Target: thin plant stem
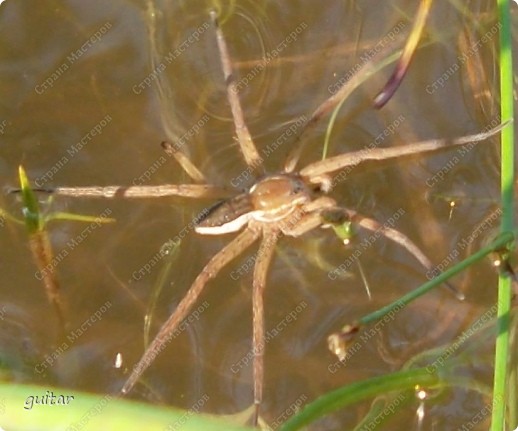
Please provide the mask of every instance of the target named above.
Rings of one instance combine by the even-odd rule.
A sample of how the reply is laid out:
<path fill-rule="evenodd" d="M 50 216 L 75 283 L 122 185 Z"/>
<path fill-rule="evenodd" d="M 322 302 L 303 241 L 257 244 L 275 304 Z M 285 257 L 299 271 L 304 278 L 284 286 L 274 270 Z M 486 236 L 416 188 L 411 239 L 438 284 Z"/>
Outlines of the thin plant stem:
<path fill-rule="evenodd" d="M 498 291 L 498 328 L 495 353 L 495 369 L 493 387 L 493 404 L 491 430 L 498 431 L 515 428 L 516 424 L 505 424 L 507 397 L 507 390 L 508 362 L 510 343 L 509 333 L 510 329 L 510 317 L 512 290 L 512 281 L 510 275 L 502 271 L 499 276 Z M 510 17 L 511 4 L 509 0 L 498 0 L 498 12 L 501 25 L 500 30 L 500 84 L 501 116 L 502 120 L 513 119 L 513 77 Z M 514 198 L 513 194 L 514 174 L 514 128 L 512 123 L 501 132 L 501 200 L 502 210 L 501 229 L 502 235 L 513 230 L 513 216 Z"/>

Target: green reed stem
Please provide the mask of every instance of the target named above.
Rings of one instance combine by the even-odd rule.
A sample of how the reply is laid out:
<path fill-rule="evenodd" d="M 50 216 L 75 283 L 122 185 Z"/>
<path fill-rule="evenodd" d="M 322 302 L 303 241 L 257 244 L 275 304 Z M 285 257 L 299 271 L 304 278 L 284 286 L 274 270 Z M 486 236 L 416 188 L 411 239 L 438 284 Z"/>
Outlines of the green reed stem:
<path fill-rule="evenodd" d="M 501 431 L 506 427 L 513 430 L 517 424 L 505 424 L 505 416 L 506 412 L 508 363 L 510 340 L 509 334 L 510 326 L 510 316 L 512 289 L 510 277 L 502 272 L 499 277 L 498 290 L 498 329 L 495 353 L 495 368 L 493 388 L 493 405 L 491 431 Z M 500 84 L 501 116 L 502 122 L 513 118 L 513 75 L 510 12 L 511 5 L 509 0 L 498 0 L 498 12 L 501 25 L 500 32 Z M 505 233 L 513 230 L 513 218 L 514 198 L 513 194 L 514 174 L 514 126 L 511 122 L 501 133 L 501 201 L 502 209 L 501 232 Z"/>

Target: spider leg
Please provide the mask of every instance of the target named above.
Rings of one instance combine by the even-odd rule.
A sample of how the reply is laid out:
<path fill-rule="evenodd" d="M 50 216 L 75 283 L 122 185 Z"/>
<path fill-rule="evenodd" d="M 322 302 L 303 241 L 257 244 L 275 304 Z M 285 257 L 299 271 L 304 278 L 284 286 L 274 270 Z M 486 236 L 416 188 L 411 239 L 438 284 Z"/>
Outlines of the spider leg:
<path fill-rule="evenodd" d="M 255 241 L 256 241 L 262 232 L 258 229 L 247 228 L 215 255 L 209 261 L 197 277 L 175 310 L 163 325 L 131 373 L 121 390 L 121 394 L 127 394 L 133 387 L 144 372 L 151 364 L 158 354 L 163 351 L 169 342 L 175 337 L 178 326 L 187 315 L 201 293 L 207 282 L 216 276 L 222 268 L 235 258 Z"/>
<path fill-rule="evenodd" d="M 168 155 L 174 157 L 175 159 L 185 172 L 188 175 L 197 183 L 206 183 L 208 182 L 203 174 L 180 149 L 169 142 L 165 141 L 161 143 L 162 147 Z"/>
<path fill-rule="evenodd" d="M 263 397 L 264 367 L 265 334 L 264 313 L 264 291 L 268 269 L 274 253 L 275 247 L 278 237 L 278 230 L 266 231 L 260 245 L 254 269 L 253 284 L 253 350 L 254 354 L 253 365 L 254 395 L 254 401 L 255 409 L 253 419 L 253 425 L 256 426 L 258 421 L 260 405 Z"/>
<path fill-rule="evenodd" d="M 195 198 L 221 198 L 233 196 L 233 193 L 225 188 L 203 183 L 207 182 L 203 174 L 197 168 L 179 148 L 175 148 L 171 143 L 165 141 L 160 144 L 168 155 L 174 157 L 183 169 L 197 184 L 171 185 L 155 185 L 142 186 L 138 185 L 130 186 L 108 186 L 100 187 L 96 186 L 86 187 L 63 187 L 35 188 L 34 191 L 58 195 L 74 197 L 101 198 L 155 198 L 169 196 L 177 196 Z M 13 188 L 8 192 L 16 193 L 21 190 Z"/>
<path fill-rule="evenodd" d="M 195 198 L 221 198 L 233 196 L 233 193 L 225 188 L 208 184 L 184 184 L 180 185 L 112 186 L 96 187 L 98 186 L 84 187 L 62 187 L 33 189 L 34 191 L 50 193 L 56 195 L 75 197 L 100 198 L 154 198 L 170 196 L 175 196 Z M 160 144 L 168 155 L 174 157 L 187 174 L 197 183 L 202 183 L 206 182 L 205 177 L 188 158 L 188 157 L 170 143 L 165 141 Z M 10 192 L 18 192 L 18 189 L 14 189 Z"/>
<path fill-rule="evenodd" d="M 159 185 L 137 186 L 110 186 L 100 187 L 96 186 L 86 187 L 72 187 L 38 188 L 32 189 L 35 191 L 64 196 L 94 198 L 155 198 L 169 196 L 176 196 L 194 198 L 221 198 L 233 196 L 233 192 L 225 188 L 206 184 L 185 184 L 181 185 Z M 18 192 L 17 188 L 9 191 L 12 192 Z"/>
<path fill-rule="evenodd" d="M 435 267 L 428 257 L 422 252 L 420 248 L 405 235 L 397 230 L 382 224 L 373 219 L 365 217 L 355 211 L 347 209 L 342 209 L 347 215 L 350 220 L 355 222 L 362 227 L 370 231 L 379 232 L 387 238 L 395 242 L 403 247 L 419 261 L 423 267 L 430 271 Z M 465 296 L 451 285 L 447 282 L 443 284 L 460 300 L 464 300 Z"/>
<path fill-rule="evenodd" d="M 281 230 L 286 236 L 298 237 L 322 225 L 323 223 L 321 213 L 326 210 L 336 207 L 336 201 L 329 197 L 324 196 L 308 203 L 284 222 L 281 224 Z"/>
<path fill-rule="evenodd" d="M 262 172 L 263 168 L 262 164 L 263 162 L 257 150 L 244 120 L 244 116 L 238 95 L 238 91 L 234 75 L 233 74 L 231 62 L 227 45 L 225 41 L 224 36 L 219 24 L 216 12 L 213 9 L 210 14 L 216 30 L 217 43 L 221 60 L 225 81 L 227 88 L 227 96 L 231 109 L 238 141 L 246 164 L 254 170 L 258 169 Z"/>
<path fill-rule="evenodd" d="M 465 145 L 469 143 L 477 143 L 483 141 L 496 134 L 506 126 L 509 122 L 505 122 L 490 130 L 477 134 L 451 139 L 439 139 L 424 141 L 412 144 L 405 145 L 387 148 L 367 148 L 359 151 L 343 154 L 310 164 L 301 170 L 300 175 L 309 179 L 333 172 L 351 166 L 355 166 L 360 163 L 369 160 L 380 160 L 435 151 L 441 149 L 456 146 Z"/>
<path fill-rule="evenodd" d="M 298 237 L 322 225 L 322 220 L 320 212 L 314 212 L 312 213 L 306 214 L 299 219 L 293 226 L 288 226 L 282 230 L 285 235 L 294 237 Z"/>

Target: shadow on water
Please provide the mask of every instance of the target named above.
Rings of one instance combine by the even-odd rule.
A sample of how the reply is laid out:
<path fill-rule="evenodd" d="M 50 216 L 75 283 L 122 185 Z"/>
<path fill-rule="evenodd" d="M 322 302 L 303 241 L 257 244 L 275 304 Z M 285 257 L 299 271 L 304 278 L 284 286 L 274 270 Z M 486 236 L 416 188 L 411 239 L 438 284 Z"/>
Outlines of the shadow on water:
<path fill-rule="evenodd" d="M 236 143 L 207 2 L 158 1 L 80 2 L 70 0 L 39 3 L 7 2 L 0 7 L 0 92 L 0 174 L 3 185 L 16 186 L 17 165 L 22 164 L 37 187 L 188 183 L 188 179 L 176 163 L 163 154 L 160 141 L 184 141 L 183 150 L 213 183 L 241 189 L 250 185 Z M 56 266 L 72 329 L 65 346 L 55 341 L 52 314 L 36 275 L 23 231 L 5 221 L 0 238 L 0 286 L 4 308 L 10 311 L 2 341 L 2 358 L 19 357 L 19 365 L 8 366 L 16 380 L 52 384 L 104 393 L 116 391 L 143 352 L 144 313 L 165 262 L 159 250 L 170 240 L 184 236 L 158 303 L 151 334 L 172 311 L 206 261 L 228 241 L 226 237 L 200 237 L 188 226 L 194 216 L 213 202 L 183 199 L 131 200 L 99 200 L 57 198 L 51 201 L 51 210 L 96 215 L 109 211 L 118 223 L 85 231 L 87 224 L 58 222 L 49 227 L 54 250 L 68 253 Z M 486 261 L 452 281 L 469 296 L 462 304 L 440 289 L 411 305 L 377 333 L 338 371 L 329 371 L 336 360 L 326 347 L 326 336 L 344 324 L 387 303 L 427 280 L 425 272 L 407 252 L 381 239 L 358 257 L 365 280 L 355 260 L 335 279 L 332 270 L 347 261 L 363 238 L 361 234 L 347 248 L 329 231 L 318 230 L 301 239 L 283 240 L 269 276 L 266 294 L 266 329 L 279 331 L 267 344 L 263 415 L 272 422 L 302 396 L 308 401 L 340 385 L 396 370 L 420 351 L 451 342 L 496 300 L 496 277 Z M 301 0 L 289 3 L 229 2 L 221 6 L 222 23 L 238 78 L 246 81 L 239 93 L 250 130 L 262 154 L 302 115 L 309 116 L 391 31 L 409 31 L 416 2 L 334 1 L 323 4 Z M 482 26 L 476 31 L 468 13 L 449 2 L 435 2 L 424 41 L 397 95 L 380 112 L 365 108 L 353 116 L 355 107 L 364 106 L 380 89 L 391 72 L 389 67 L 357 91 L 345 105 L 333 132 L 330 154 L 362 149 L 379 136 L 387 146 L 434 138 L 478 133 L 498 117 L 494 34 L 461 64 L 459 58 L 496 22 L 493 8 L 469 11 Z M 497 140 L 462 154 L 456 151 L 359 167 L 333 192 L 339 202 L 383 222 L 399 211 L 401 215 L 395 226 L 422 247 L 435 263 L 448 266 L 479 246 L 498 224 L 472 239 L 473 228 L 498 208 Z M 211 282 L 200 300 L 201 314 L 157 359 L 134 396 L 187 408 L 206 394 L 208 412 L 227 414 L 246 409 L 252 401 L 252 363 L 245 360 L 251 350 L 251 272 L 244 270 L 250 251 Z M 423 429 L 467 421 L 482 407 L 467 391 L 454 391 L 427 404 Z M 306 137 L 311 141 L 301 165 L 320 158 L 326 120 Z M 334 415 L 324 429 L 356 423 L 367 404 Z M 265 159 L 268 171 L 280 169 L 292 142 L 287 140 Z M 397 428 L 415 417 L 419 402 L 410 402 L 400 417 L 386 425 Z M 20 216 L 21 207 L 14 196 L 2 196 L 1 207 Z M 281 44 L 292 31 L 298 31 L 295 41 Z M 297 318 L 284 326 L 283 321 L 294 311 Z M 114 367 L 118 352 L 122 355 L 122 367 Z M 93 324 L 84 325 L 97 311 L 99 317 Z M 488 384 L 492 373 L 476 377 Z M 260 62 L 269 53 L 271 61 Z"/>

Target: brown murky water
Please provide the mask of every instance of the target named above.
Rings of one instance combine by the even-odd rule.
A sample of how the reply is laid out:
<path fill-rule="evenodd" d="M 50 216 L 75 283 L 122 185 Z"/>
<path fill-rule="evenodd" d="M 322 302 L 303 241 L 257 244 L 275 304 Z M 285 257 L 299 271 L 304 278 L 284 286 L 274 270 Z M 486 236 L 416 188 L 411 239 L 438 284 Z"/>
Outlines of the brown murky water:
<path fill-rule="evenodd" d="M 208 16 L 209 1 L 135 1 L 50 1 L 44 2 L 8 1 L 0 7 L 1 104 L 0 111 L 0 173 L 3 185 L 16 186 L 17 165 L 22 164 L 39 187 L 183 183 L 189 181 L 175 162 L 164 157 L 159 142 L 185 137 L 184 150 L 213 183 L 241 188 L 251 184 L 240 176 L 244 167 L 236 145 L 214 35 Z M 44 209 L 115 217 L 118 223 L 100 227 L 61 220 L 50 225 L 59 279 L 74 334 L 64 350 L 56 342 L 55 320 L 32 262 L 24 230 L 4 220 L 0 240 L 0 286 L 2 298 L 2 354 L 16 380 L 106 393 L 116 391 L 143 351 L 143 322 L 147 304 L 168 258 L 157 258 L 163 244 L 185 231 L 178 258 L 173 261 L 151 331 L 172 311 L 206 261 L 229 240 L 225 237 L 202 237 L 188 227 L 193 216 L 212 202 L 183 199 L 133 200 L 96 200 L 57 198 L 48 205 L 42 196 Z M 271 423 L 293 403 L 307 402 L 344 384 L 393 371 L 418 352 L 452 341 L 496 300 L 496 275 L 484 261 L 453 281 L 468 297 L 462 304 L 441 288 L 402 311 L 343 365 L 338 365 L 325 344 L 328 333 L 426 282 L 426 271 L 401 248 L 381 238 L 360 254 L 359 261 L 372 295 L 368 297 L 358 264 L 346 264 L 342 279 L 331 271 L 346 262 L 356 249 L 344 247 L 330 231 L 318 230 L 300 239 L 283 240 L 269 276 L 266 298 L 267 329 L 274 330 L 292 312 L 297 317 L 267 344 L 263 416 Z M 416 2 L 341 1 L 317 2 L 302 0 L 295 2 L 225 2 L 221 5 L 224 31 L 239 78 L 250 80 L 239 92 L 247 122 L 261 152 L 302 115 L 308 116 L 357 67 L 382 38 L 408 33 Z M 331 138 L 331 155 L 362 148 L 383 135 L 383 146 L 397 145 L 420 140 L 476 133 L 499 119 L 494 33 L 474 51 L 471 47 L 496 24 L 492 2 L 435 2 L 426 32 L 426 45 L 419 49 L 408 76 L 392 101 L 380 111 L 366 108 L 350 118 L 349 114 L 372 98 L 385 82 L 392 68 L 387 68 L 358 90 L 342 109 Z M 400 213 L 394 226 L 412 238 L 438 264 L 458 261 L 489 238 L 497 226 L 496 220 L 467 246 L 465 242 L 477 225 L 498 208 L 499 186 L 497 139 L 461 154 L 456 151 L 358 167 L 333 193 L 339 202 L 383 222 Z M 187 408 L 206 395 L 206 412 L 228 414 L 247 408 L 252 401 L 251 363 L 244 360 L 251 348 L 251 277 L 243 267 L 250 250 L 209 284 L 200 302 L 199 319 L 174 340 L 145 375 L 148 390 L 140 386 L 134 397 Z M 488 401 L 468 391 L 455 390 L 425 403 L 422 429 L 453 429 L 471 420 Z M 367 403 L 329 417 L 314 429 L 338 429 L 355 424 L 368 407 Z M 301 165 L 320 158 L 327 119 L 308 136 L 310 144 Z M 418 399 L 407 402 L 385 427 L 417 422 Z M 278 170 L 291 146 L 289 140 L 265 159 L 269 171 Z M 483 362 L 465 372 L 486 383 L 491 379 L 490 362 Z M 2 207 L 20 217 L 20 204 L 12 194 L 2 196 Z M 258 66 L 263 55 L 279 50 L 264 70 Z M 80 330 L 83 323 L 97 312 L 98 320 Z M 116 353 L 122 354 L 123 367 L 114 368 Z M 396 36 L 387 49 L 396 50 L 401 44 Z M 296 40 L 277 47 L 293 31 Z M 482 23 L 478 34 L 473 22 Z M 462 67 L 459 58 L 468 51 Z M 352 245 L 366 238 L 360 234 Z"/>

